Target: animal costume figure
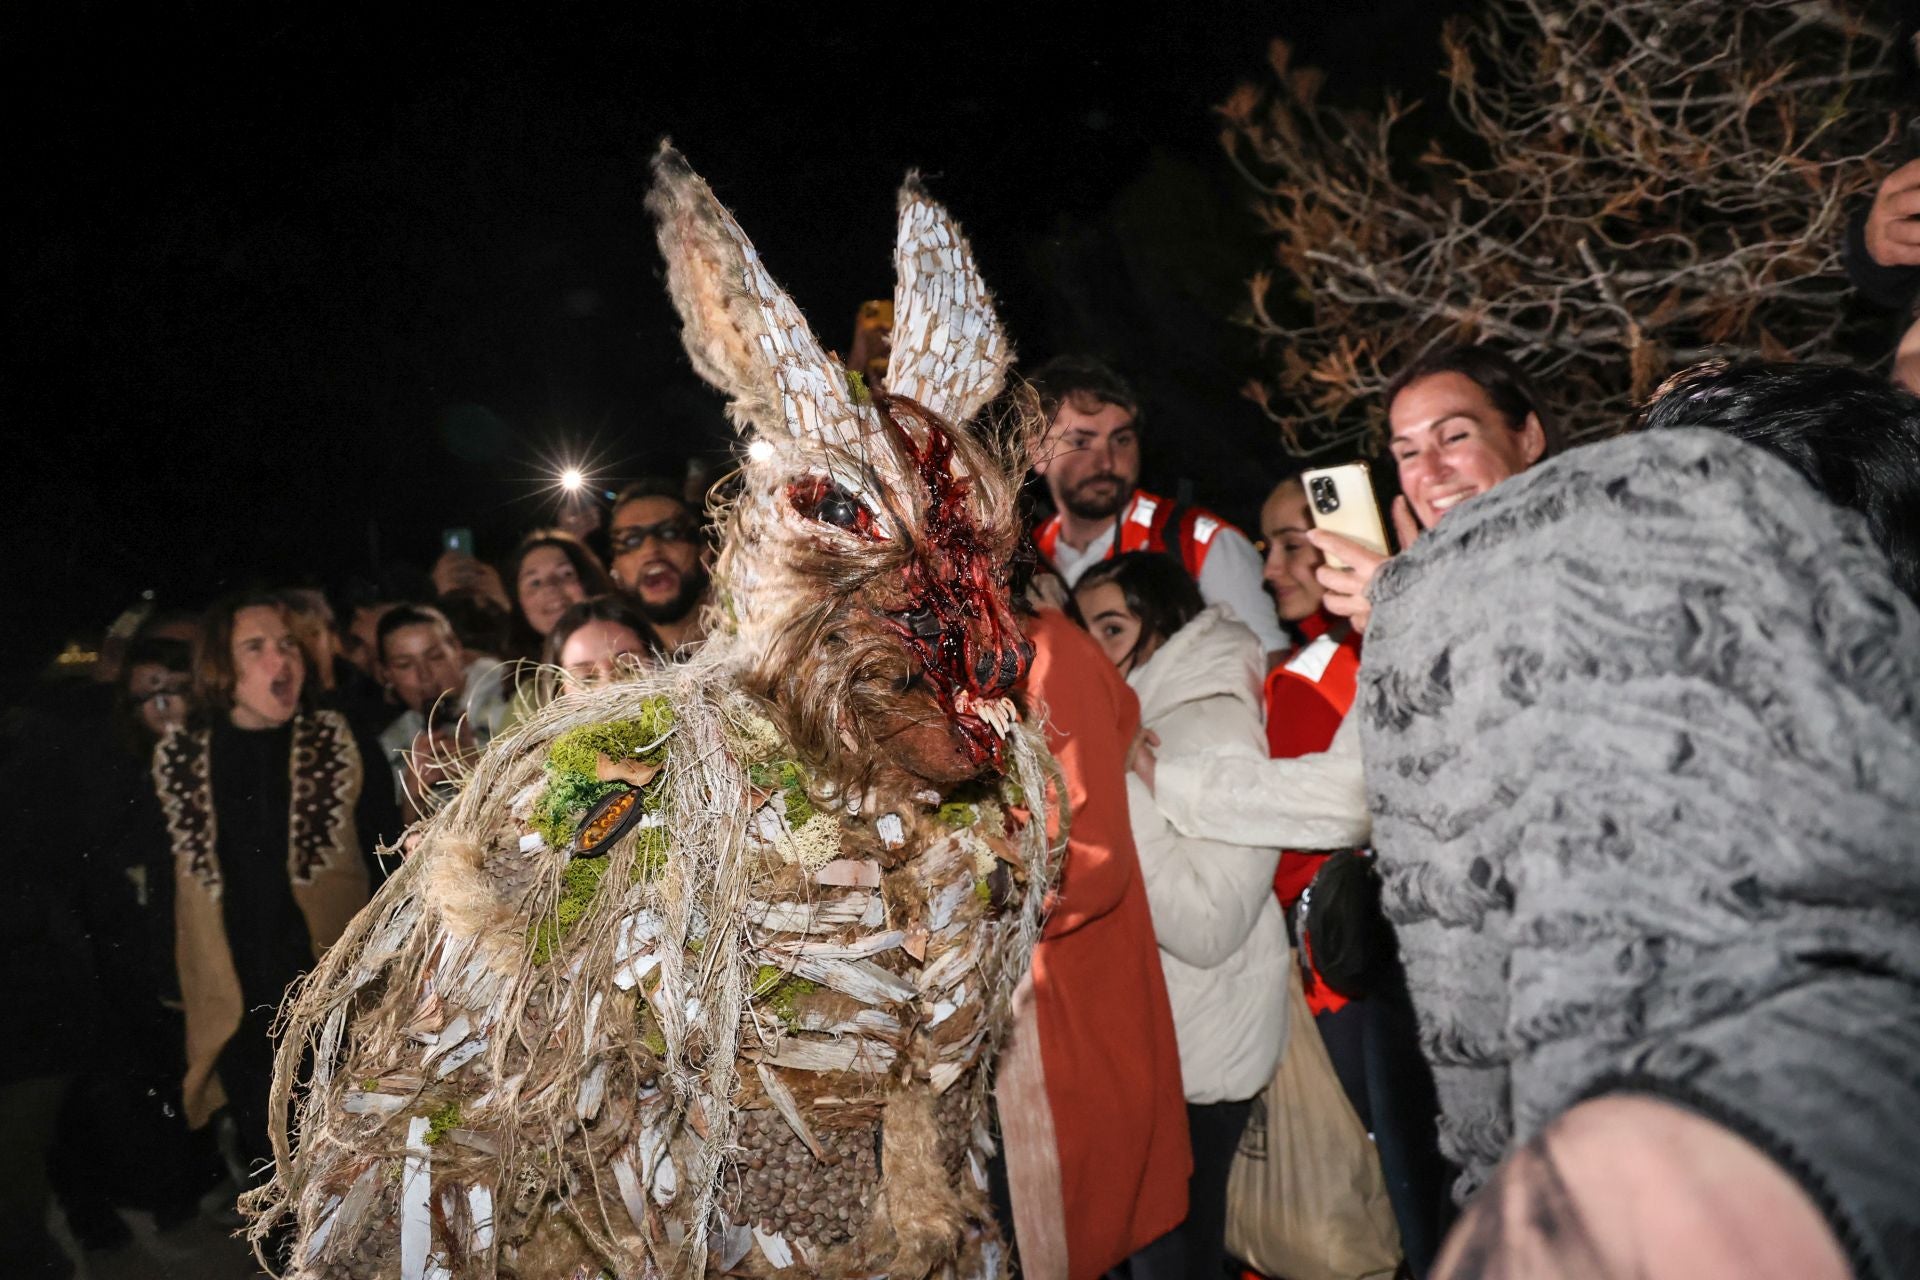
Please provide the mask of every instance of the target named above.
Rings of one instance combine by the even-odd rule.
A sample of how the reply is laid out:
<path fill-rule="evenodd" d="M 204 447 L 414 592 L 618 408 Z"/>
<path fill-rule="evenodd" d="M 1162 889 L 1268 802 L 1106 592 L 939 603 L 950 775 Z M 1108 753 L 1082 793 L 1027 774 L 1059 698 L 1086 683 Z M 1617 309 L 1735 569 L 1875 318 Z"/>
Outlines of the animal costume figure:
<path fill-rule="evenodd" d="M 411 857 L 288 1006 L 276 1089 L 285 1100 L 310 1056 L 291 1145 L 278 1134 L 276 1178 L 248 1201 L 256 1241 L 292 1216 L 291 1274 L 302 1277 L 860 1275 L 998 1275 L 1008 1265 L 987 1204 L 987 1073 L 1038 928 L 1055 857 L 1043 805 L 1055 770 L 1007 696 L 1032 655 L 1008 607 L 1004 572 L 1017 536 L 1014 490 L 1025 461 L 963 428 L 1000 387 L 1010 353 L 964 239 L 911 178 L 901 192 L 890 394 L 872 392 L 823 350 L 728 213 L 671 148 L 661 151 L 651 203 L 694 367 L 723 390 L 750 445 L 718 562 L 714 636 L 692 661 L 558 700 L 490 747 L 456 800 L 429 822 Z"/>

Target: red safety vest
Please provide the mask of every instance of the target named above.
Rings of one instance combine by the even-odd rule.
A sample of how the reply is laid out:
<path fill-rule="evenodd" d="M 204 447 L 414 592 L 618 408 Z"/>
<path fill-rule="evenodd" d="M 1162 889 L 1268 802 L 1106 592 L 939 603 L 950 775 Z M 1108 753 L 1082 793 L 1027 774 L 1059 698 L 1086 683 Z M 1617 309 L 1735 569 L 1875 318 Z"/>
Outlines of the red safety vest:
<path fill-rule="evenodd" d="M 1138 489 L 1116 517 L 1117 533 L 1105 558 L 1124 552 L 1147 551 L 1175 554 L 1196 584 L 1218 532 L 1231 526 L 1219 516 L 1200 507 L 1183 507 L 1168 499 Z M 1049 564 L 1053 564 L 1062 522 L 1057 513 L 1040 524 L 1034 535 L 1037 548 Z"/>
<path fill-rule="evenodd" d="M 1308 640 L 1268 673 L 1265 685 L 1268 742 L 1271 758 L 1293 758 L 1326 750 L 1356 698 L 1361 638 L 1341 621 L 1319 612 L 1297 624 Z M 1273 884 L 1283 908 L 1290 913 L 1328 855 L 1322 852 L 1283 850 Z M 1337 1010 L 1348 1001 L 1318 980 L 1306 994 L 1308 1004 L 1315 1014 Z M 1329 627 L 1341 623 L 1337 640 Z"/>

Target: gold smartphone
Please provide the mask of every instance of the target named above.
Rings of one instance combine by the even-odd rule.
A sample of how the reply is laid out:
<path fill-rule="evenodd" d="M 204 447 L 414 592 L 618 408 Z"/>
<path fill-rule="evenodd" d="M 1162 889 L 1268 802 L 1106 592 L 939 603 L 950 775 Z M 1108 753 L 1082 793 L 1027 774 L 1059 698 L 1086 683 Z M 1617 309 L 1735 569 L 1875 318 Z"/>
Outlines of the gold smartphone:
<path fill-rule="evenodd" d="M 1358 461 L 1337 466 L 1303 471 L 1301 480 L 1306 491 L 1310 516 L 1314 525 L 1362 545 L 1382 556 L 1389 554 L 1385 528 L 1372 486 L 1368 464 Z M 1352 567 L 1331 555 L 1325 558 L 1332 567 L 1344 570 Z"/>

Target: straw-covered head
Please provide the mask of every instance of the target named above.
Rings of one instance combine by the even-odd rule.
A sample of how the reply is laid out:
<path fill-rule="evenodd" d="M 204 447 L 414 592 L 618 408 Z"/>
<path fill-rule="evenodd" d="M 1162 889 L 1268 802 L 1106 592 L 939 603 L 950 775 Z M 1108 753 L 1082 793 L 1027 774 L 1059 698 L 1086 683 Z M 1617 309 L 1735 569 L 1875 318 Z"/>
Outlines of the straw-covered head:
<path fill-rule="evenodd" d="M 783 714 L 790 738 L 820 774 L 841 786 L 948 784 L 999 768 L 1014 709 L 1008 695 L 1032 656 L 1006 598 L 1006 568 L 1018 541 L 1017 489 L 1030 433 L 993 434 L 968 424 L 1000 390 L 1011 354 L 966 240 L 911 176 L 900 192 L 894 324 L 887 389 L 869 388 L 821 346 L 790 297 L 776 285 L 738 225 L 676 151 L 662 146 L 650 200 L 686 345 L 696 370 L 730 397 L 729 412 L 748 442 L 740 489 L 727 511 L 716 578 L 722 614 L 718 638 L 744 682 Z"/>

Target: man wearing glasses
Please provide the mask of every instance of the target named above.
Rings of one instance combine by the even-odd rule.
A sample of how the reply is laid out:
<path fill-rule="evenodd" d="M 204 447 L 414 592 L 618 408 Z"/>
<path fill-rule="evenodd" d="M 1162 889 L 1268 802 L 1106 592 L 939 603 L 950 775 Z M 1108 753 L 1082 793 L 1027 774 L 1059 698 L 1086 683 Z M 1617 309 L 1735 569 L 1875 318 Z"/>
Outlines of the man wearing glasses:
<path fill-rule="evenodd" d="M 659 635 L 670 653 L 682 656 L 705 638 L 700 609 L 708 597 L 707 543 L 697 514 L 685 503 L 679 483 L 662 477 L 645 477 L 625 487 L 614 501 L 608 538 L 611 551 L 610 572 L 621 589 L 628 594 Z"/>

